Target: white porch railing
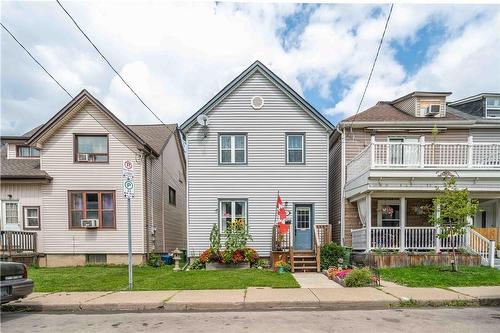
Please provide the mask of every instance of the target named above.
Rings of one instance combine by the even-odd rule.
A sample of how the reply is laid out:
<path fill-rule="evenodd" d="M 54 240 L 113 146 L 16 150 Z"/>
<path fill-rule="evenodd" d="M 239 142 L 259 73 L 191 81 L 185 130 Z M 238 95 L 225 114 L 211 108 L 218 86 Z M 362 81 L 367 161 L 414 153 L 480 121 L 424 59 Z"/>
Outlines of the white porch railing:
<path fill-rule="evenodd" d="M 463 248 L 467 248 L 480 255 L 483 264 L 494 267 L 494 258 L 495 242 L 489 240 L 472 229 L 471 229 L 464 235 L 449 237 L 441 239 L 437 238 L 437 230 L 433 227 L 370 227 L 370 239 L 367 243 L 367 228 L 351 230 L 353 250 L 366 250 L 369 243 L 369 250 L 377 249 L 384 250 L 431 250 L 433 249 L 437 251 Z M 404 246 L 401 246 L 401 232 L 404 231 Z"/>
<path fill-rule="evenodd" d="M 500 168 L 500 143 L 475 143 L 470 136 L 468 142 L 437 142 L 433 143 L 425 142 L 424 137 L 420 138 L 419 142 L 387 142 L 389 141 L 378 142 L 372 137 L 371 143 L 353 159 L 346 164 L 346 177 L 348 182 L 362 174 L 368 169 L 373 168 L 481 168 Z"/>
<path fill-rule="evenodd" d="M 481 257 L 483 264 L 491 266 L 494 266 L 494 258 L 495 242 L 491 241 L 474 230 L 470 230 L 469 243 L 469 248 L 471 249 Z"/>

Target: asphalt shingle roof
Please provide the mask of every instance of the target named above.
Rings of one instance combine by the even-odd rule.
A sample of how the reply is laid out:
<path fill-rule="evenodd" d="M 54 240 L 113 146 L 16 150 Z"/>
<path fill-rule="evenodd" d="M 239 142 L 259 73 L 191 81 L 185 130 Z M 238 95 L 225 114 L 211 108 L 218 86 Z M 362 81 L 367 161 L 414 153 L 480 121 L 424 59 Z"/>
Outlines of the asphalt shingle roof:
<path fill-rule="evenodd" d="M 464 120 L 464 118 L 455 113 L 451 112 L 446 112 L 446 117 L 416 117 L 409 114 L 401 110 L 386 102 L 378 102 L 377 104 L 358 114 L 355 119 L 358 122 L 364 121 L 368 122 L 372 121 L 377 122 L 381 122 L 388 121 L 386 122 L 403 121 L 412 121 L 433 122 L 451 120 Z M 343 122 L 348 122 L 354 120 L 354 115 L 343 120 Z"/>
<path fill-rule="evenodd" d="M 165 143 L 169 140 L 171 135 L 175 132 L 177 128 L 177 124 L 167 124 L 166 126 L 162 124 L 156 124 L 152 125 L 126 125 L 140 137 L 152 148 L 157 152 L 160 153 Z"/>
<path fill-rule="evenodd" d="M 23 178 L 40 179 L 52 179 L 45 171 L 40 170 L 40 163 L 39 159 L 7 159 L 7 146 L 3 146 L 0 150 L 0 178 L 5 179 Z"/>

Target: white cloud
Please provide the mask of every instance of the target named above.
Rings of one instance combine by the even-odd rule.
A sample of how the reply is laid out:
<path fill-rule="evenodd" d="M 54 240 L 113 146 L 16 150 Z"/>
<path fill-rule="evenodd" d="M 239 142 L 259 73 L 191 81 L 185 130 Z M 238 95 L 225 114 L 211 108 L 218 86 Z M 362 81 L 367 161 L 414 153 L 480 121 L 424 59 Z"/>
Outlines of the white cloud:
<path fill-rule="evenodd" d="M 172 2 L 100 2 L 66 2 L 65 6 L 127 81 L 165 122 L 182 122 L 256 59 L 262 61 L 300 93 L 304 91 L 317 91 L 318 95 L 327 100 L 340 95 L 340 100 L 327 106 L 323 112 L 336 118 L 354 113 L 359 102 L 385 22 L 388 5 L 326 5 L 305 7 L 289 4 L 186 3 Z M 379 100 L 389 100 L 412 90 L 423 89 L 451 90 L 459 97 L 485 90 L 500 90 L 499 74 L 499 8 L 490 6 L 414 5 L 395 5 L 384 45 L 363 106 L 367 107 Z M 73 95 L 85 88 L 92 92 L 112 111 L 127 123 L 152 122 L 156 121 L 107 66 L 55 3 L 2 3 L 3 23 L 7 24 L 12 30 Z M 20 134 L 51 116 L 69 100 L 2 31 L 2 132 Z M 435 41 L 420 67 L 410 74 L 396 59 L 394 45 L 410 45 L 419 39 L 418 31 L 432 22 L 444 25 L 444 35 Z M 298 27 L 286 27 L 289 17 L 300 18 Z M 338 92 L 332 82 L 340 80 L 345 90 Z M 27 121 L 20 113 L 37 114 Z"/>

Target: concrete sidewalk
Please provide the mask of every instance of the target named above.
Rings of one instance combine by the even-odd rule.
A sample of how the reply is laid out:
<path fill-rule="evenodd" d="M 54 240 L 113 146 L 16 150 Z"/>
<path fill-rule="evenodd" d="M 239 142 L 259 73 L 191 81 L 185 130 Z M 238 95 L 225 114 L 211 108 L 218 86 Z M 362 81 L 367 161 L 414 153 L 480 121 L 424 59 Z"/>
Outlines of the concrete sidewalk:
<path fill-rule="evenodd" d="M 476 287 L 441 289 L 437 288 L 409 288 L 405 287 L 357 288 L 300 288 L 294 289 L 250 288 L 243 290 L 211 290 L 104 292 L 80 292 L 34 293 L 24 300 L 14 302 L 2 307 L 2 310 L 47 311 L 149 311 L 211 311 L 274 310 L 316 310 L 320 309 L 335 310 L 368 309 L 383 309 L 410 306 L 457 306 L 500 305 L 500 286 L 495 287 Z"/>

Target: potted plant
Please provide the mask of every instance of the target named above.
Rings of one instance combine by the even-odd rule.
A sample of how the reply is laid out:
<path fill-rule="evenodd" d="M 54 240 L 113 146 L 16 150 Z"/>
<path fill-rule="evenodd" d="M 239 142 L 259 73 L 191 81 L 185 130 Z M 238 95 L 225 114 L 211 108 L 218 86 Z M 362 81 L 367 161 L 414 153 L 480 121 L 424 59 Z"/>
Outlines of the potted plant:
<path fill-rule="evenodd" d="M 290 271 L 290 265 L 287 261 L 283 259 L 283 256 L 280 256 L 280 260 L 279 260 L 275 263 L 275 267 L 277 268 L 278 273 L 283 273 L 287 271 Z"/>

